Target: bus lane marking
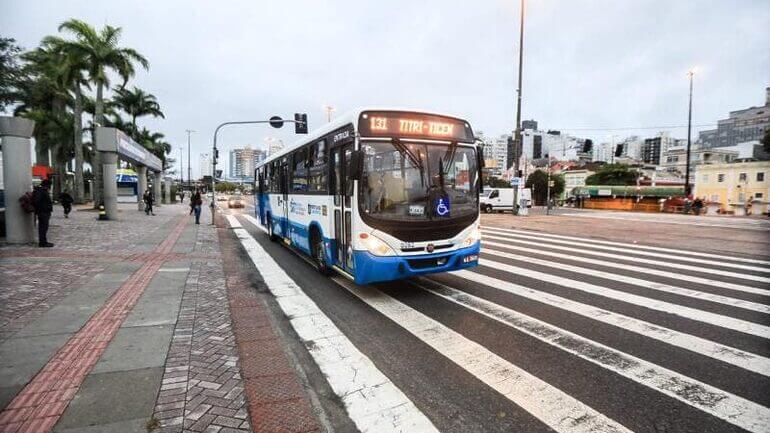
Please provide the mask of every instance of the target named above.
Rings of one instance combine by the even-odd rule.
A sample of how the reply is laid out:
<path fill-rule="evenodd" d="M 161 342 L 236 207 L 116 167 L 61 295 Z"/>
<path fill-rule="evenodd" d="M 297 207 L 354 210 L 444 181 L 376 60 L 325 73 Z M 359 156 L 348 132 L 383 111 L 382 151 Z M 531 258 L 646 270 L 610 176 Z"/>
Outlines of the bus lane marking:
<path fill-rule="evenodd" d="M 563 239 L 580 241 L 585 244 L 593 244 L 608 245 L 624 247 L 631 249 L 640 249 L 644 250 L 668 252 L 693 256 L 703 257 L 757 264 L 766 265 L 770 266 L 770 261 L 746 258 L 693 251 L 637 244 L 608 241 L 591 238 L 585 238 L 524 230 L 510 229 L 493 226 L 482 226 L 482 230 L 492 230 L 500 232 L 517 233 L 547 238 Z"/>
<path fill-rule="evenodd" d="M 729 289 L 754 294 L 766 296 L 770 295 L 770 290 L 722 281 L 708 279 L 696 276 L 675 273 L 657 269 L 643 267 L 597 259 L 573 255 L 559 253 L 542 249 L 537 249 L 524 247 L 517 245 L 506 244 L 492 241 L 484 240 L 482 250 L 482 252 L 488 251 L 490 246 L 511 250 L 518 252 L 525 252 L 568 260 L 597 265 L 612 268 L 652 275 L 694 283 L 716 287 L 722 289 Z M 504 238 L 492 237 L 481 234 L 486 239 L 490 239 L 509 240 Z"/>
<path fill-rule="evenodd" d="M 528 263 L 591 276 L 606 279 L 612 281 L 625 283 L 654 290 L 717 303 L 734 307 L 755 311 L 766 314 L 770 314 L 770 305 L 762 304 L 715 294 L 654 282 L 619 274 L 604 272 L 599 270 L 579 267 L 557 262 L 545 260 L 489 249 L 484 249 L 485 253 L 496 256 Z"/>
<path fill-rule="evenodd" d="M 770 377 L 770 359 L 738 349 L 720 344 L 706 339 L 659 326 L 652 323 L 579 302 L 557 296 L 481 274 L 465 270 L 450 272 L 458 277 L 518 296 L 526 298 L 623 329 L 685 350 L 690 351 L 766 376 Z"/>
<path fill-rule="evenodd" d="M 573 290 L 577 290 L 612 299 L 641 307 L 659 311 L 695 321 L 709 324 L 763 338 L 770 338 L 770 327 L 752 322 L 693 308 L 641 296 L 601 286 L 528 269 L 482 258 L 479 261 L 479 265 L 488 267 L 515 275 L 523 276 L 558 285 Z"/>
<path fill-rule="evenodd" d="M 754 271 L 765 273 L 770 273 L 770 268 L 749 265 L 728 263 L 722 260 L 720 261 L 687 257 L 680 255 L 667 254 L 658 252 L 642 251 L 636 251 L 625 248 L 593 244 L 586 242 L 556 239 L 526 234 L 505 232 L 494 229 L 487 228 L 487 231 L 493 232 L 497 235 L 506 236 L 517 239 L 524 239 L 537 240 L 551 244 L 575 246 L 587 249 L 610 251 L 624 253 L 630 258 L 637 259 L 633 255 L 638 255 L 658 258 L 661 259 L 669 259 L 713 266 L 728 267 L 741 270 Z"/>
<path fill-rule="evenodd" d="M 419 288 L 533 337 L 538 340 L 618 374 L 639 384 L 650 388 L 730 423 L 753 432 L 763 432 L 765 427 L 770 425 L 770 410 L 761 405 L 697 380 L 592 340 L 519 312 L 433 281 L 428 281 L 430 287 L 417 283 L 412 283 Z"/>
<path fill-rule="evenodd" d="M 341 277 L 332 277 L 336 282 L 378 312 L 383 315 L 462 368 L 482 382 L 504 396 L 554 430 L 563 433 L 581 433 L 596 432 L 611 433 L 630 432 L 632 431 L 580 401 L 504 359 L 482 346 L 435 320 L 370 286 L 359 286 Z"/>
<path fill-rule="evenodd" d="M 416 407 L 411 400 L 378 369 L 371 360 L 358 350 L 353 344 L 285 272 L 251 235 L 244 228 L 236 228 L 232 230 L 238 238 L 283 312 L 327 380 L 331 388 L 343 403 L 350 418 L 362 432 L 382 433 L 391 432 L 414 432 L 439 433 L 431 421 Z"/>

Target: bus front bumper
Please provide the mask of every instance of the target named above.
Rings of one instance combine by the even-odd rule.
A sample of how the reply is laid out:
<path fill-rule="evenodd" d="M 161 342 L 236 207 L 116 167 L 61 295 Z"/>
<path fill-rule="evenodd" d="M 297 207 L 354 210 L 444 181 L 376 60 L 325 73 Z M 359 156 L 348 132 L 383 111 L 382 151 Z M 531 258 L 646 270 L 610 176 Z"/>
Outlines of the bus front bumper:
<path fill-rule="evenodd" d="M 480 249 L 480 241 L 471 246 L 444 253 L 438 253 L 409 256 L 376 256 L 366 251 L 357 250 L 353 252 L 355 264 L 355 283 L 364 284 L 401 279 L 412 276 L 463 269 L 477 266 Z"/>

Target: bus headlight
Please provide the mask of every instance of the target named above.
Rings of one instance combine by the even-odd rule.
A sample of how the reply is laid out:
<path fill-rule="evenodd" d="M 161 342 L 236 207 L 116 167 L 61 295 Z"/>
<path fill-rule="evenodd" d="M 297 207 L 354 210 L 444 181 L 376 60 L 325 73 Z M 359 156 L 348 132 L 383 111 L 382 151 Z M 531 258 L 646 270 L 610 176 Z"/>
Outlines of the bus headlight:
<path fill-rule="evenodd" d="M 367 233 L 359 233 L 358 237 L 362 244 L 364 248 L 372 254 L 376 256 L 390 256 L 395 255 L 394 250 L 386 243 L 380 239 L 374 236 Z"/>
<path fill-rule="evenodd" d="M 481 239 L 481 234 L 480 230 L 478 226 L 475 226 L 470 232 L 468 236 L 466 238 L 463 243 L 463 247 L 469 247 L 473 245 L 478 241 Z"/>

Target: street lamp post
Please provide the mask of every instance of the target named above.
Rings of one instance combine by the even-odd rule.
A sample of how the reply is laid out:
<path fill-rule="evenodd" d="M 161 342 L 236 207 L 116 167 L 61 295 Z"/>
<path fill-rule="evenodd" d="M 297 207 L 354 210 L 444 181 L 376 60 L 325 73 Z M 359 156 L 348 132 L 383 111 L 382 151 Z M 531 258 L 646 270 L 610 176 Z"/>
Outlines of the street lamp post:
<path fill-rule="evenodd" d="M 514 135 L 514 177 L 518 177 L 519 171 L 520 149 L 522 149 L 521 122 L 522 83 L 523 59 L 523 46 L 524 24 L 524 14 L 525 0 L 521 0 L 520 5 L 520 34 L 519 53 L 518 76 L 517 103 L 516 128 Z M 518 216 L 518 196 L 519 186 L 515 185 L 513 191 L 513 214 Z"/>
<path fill-rule="evenodd" d="M 301 124 L 306 122 L 296 120 L 282 119 L 275 117 L 268 120 L 242 121 L 234 121 L 224 122 L 218 125 L 214 132 L 213 141 L 212 170 L 212 179 L 211 183 L 212 199 L 211 207 L 212 215 L 212 225 L 214 225 L 215 210 L 214 197 L 216 174 L 216 167 L 218 156 L 217 139 L 219 130 L 225 126 L 232 125 L 255 124 L 263 124 L 268 123 L 277 128 L 280 128 L 284 122 L 295 123 Z"/>
<path fill-rule="evenodd" d="M 689 80 L 689 93 L 688 116 L 687 142 L 686 157 L 685 182 L 685 197 L 689 197 L 691 193 L 690 174 L 691 152 L 691 137 L 692 115 L 692 105 L 693 83 L 693 77 L 695 72 L 695 68 L 691 68 L 687 73 Z"/>
<path fill-rule="evenodd" d="M 327 123 L 331 121 L 331 113 L 337 110 L 332 106 L 328 105 L 326 105 L 322 108 L 326 111 L 327 119 Z"/>
<path fill-rule="evenodd" d="M 191 141 L 191 133 L 196 132 L 193 130 L 188 129 L 186 130 L 188 141 L 188 162 L 187 160 L 188 165 L 187 169 L 188 175 L 188 189 L 191 189 L 191 164 L 190 166 L 191 160 L 191 149 L 190 145 Z"/>

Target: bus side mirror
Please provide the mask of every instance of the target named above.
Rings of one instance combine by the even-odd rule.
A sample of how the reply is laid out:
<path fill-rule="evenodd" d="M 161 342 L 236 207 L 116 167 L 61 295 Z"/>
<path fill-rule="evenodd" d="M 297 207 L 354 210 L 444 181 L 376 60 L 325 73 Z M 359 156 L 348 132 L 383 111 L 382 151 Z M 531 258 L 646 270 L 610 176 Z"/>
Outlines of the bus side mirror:
<path fill-rule="evenodd" d="M 360 150 L 356 150 L 351 152 L 348 163 L 347 172 L 347 177 L 352 180 L 360 180 L 362 175 L 363 169 L 363 154 Z"/>

